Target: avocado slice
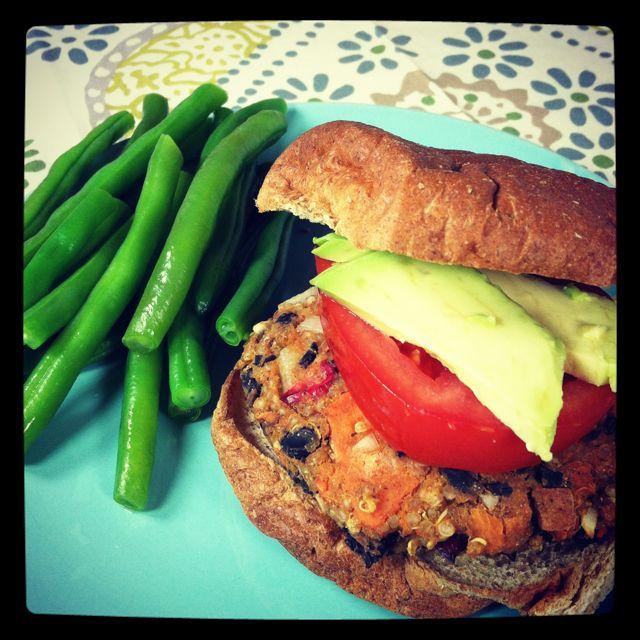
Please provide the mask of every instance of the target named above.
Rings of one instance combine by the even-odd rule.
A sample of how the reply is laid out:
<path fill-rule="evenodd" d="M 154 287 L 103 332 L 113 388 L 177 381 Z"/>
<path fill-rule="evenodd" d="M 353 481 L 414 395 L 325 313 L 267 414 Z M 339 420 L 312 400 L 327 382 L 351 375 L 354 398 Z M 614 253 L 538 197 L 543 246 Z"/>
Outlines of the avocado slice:
<path fill-rule="evenodd" d="M 495 271 L 483 271 L 490 282 L 501 289 L 506 295 L 525 309 L 528 314 L 548 329 L 565 345 L 567 356 L 565 364 L 565 371 L 592 384 L 599 386 L 609 383 L 612 391 L 616 392 L 617 382 L 616 351 L 617 338 L 616 333 L 617 318 L 616 303 L 611 299 L 581 290 L 572 285 L 561 287 L 534 276 L 523 276 Z"/>
<path fill-rule="evenodd" d="M 344 237 L 340 236 L 334 232 L 331 232 L 320 237 L 315 237 L 311 240 L 315 246 L 319 246 L 323 244 L 332 239 L 337 238 L 344 240 L 346 240 Z"/>
<path fill-rule="evenodd" d="M 345 238 L 334 233 L 331 233 L 319 238 L 313 238 L 313 242 L 316 246 L 311 252 L 318 257 L 340 263 L 349 261 L 368 252 L 368 250 L 362 250 L 355 247 Z"/>
<path fill-rule="evenodd" d="M 562 386 L 565 352 L 564 345 L 477 270 L 460 266 L 433 264 L 383 251 L 369 251 L 349 261 L 336 264 L 312 279 L 311 283 L 387 335 L 422 347 L 455 373 L 474 393 L 478 400 L 525 442 L 526 448 L 547 462 L 553 457 L 550 450 L 555 435 L 557 419 L 562 406 Z"/>

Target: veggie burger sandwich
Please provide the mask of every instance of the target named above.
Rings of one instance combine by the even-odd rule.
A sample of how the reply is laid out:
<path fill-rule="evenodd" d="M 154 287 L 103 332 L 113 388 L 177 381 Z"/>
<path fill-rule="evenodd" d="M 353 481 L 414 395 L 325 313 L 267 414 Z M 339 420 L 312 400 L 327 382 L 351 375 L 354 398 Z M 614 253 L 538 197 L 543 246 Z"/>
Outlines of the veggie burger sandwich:
<path fill-rule="evenodd" d="M 313 240 L 317 274 L 310 289 L 280 305 L 273 318 L 255 325 L 242 357 L 225 382 L 213 419 L 212 435 L 222 466 L 248 517 L 261 531 L 275 538 L 310 569 L 356 595 L 397 612 L 414 617 L 463 617 L 495 601 L 529 614 L 593 613 L 613 586 L 615 506 L 616 303 L 601 289 L 616 281 L 616 191 L 591 180 L 506 157 L 424 147 L 361 123 L 338 121 L 313 128 L 288 147 L 270 168 L 256 200 L 260 211 L 285 211 L 328 226 L 335 232 Z"/>

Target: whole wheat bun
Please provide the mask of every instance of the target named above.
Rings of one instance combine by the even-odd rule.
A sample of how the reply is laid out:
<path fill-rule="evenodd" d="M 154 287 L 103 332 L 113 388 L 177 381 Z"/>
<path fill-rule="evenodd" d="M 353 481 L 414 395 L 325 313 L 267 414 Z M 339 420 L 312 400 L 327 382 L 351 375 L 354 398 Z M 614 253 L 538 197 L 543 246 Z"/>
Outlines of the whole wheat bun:
<path fill-rule="evenodd" d="M 343 535 L 336 523 L 320 511 L 314 498 L 304 493 L 270 454 L 268 444 L 259 427 L 249 422 L 248 411 L 239 380 L 240 361 L 226 379 L 212 421 L 212 438 L 222 467 L 248 518 L 265 534 L 278 540 L 288 551 L 313 572 L 335 582 L 343 589 L 392 611 L 411 617 L 430 618 L 463 617 L 480 610 L 492 602 L 499 602 L 529 615 L 592 614 L 613 586 L 614 568 L 614 543 L 592 544 L 583 549 L 562 553 L 552 552 L 536 557 L 523 556 L 504 566 L 489 558 L 467 559 L 460 564 L 438 563 L 436 555 L 423 561 L 405 554 L 388 554 L 367 570 L 361 558 L 345 544 Z"/>
<path fill-rule="evenodd" d="M 375 127 L 356 122 L 334 121 L 313 128 L 296 139 L 277 159 L 267 175 L 256 200 L 260 212 L 284 210 L 314 222 L 326 224 L 359 248 L 385 250 L 427 261 L 539 275 L 606 287 L 616 280 L 616 191 L 592 180 L 503 156 L 430 148 L 403 139 Z"/>

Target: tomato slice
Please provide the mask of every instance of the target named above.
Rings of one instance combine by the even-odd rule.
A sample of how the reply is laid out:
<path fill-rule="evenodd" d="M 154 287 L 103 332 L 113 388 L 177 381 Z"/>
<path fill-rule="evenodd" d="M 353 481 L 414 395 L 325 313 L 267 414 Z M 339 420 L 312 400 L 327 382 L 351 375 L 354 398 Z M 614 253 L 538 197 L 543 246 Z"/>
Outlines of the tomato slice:
<path fill-rule="evenodd" d="M 440 363 L 418 347 L 400 343 L 380 332 L 333 299 L 321 293 L 320 315 L 327 341 L 337 366 L 353 398 L 377 432 L 395 449 L 422 463 L 434 466 L 454 468 L 483 473 L 499 473 L 537 464 L 541 459 L 526 450 L 524 443 L 488 409 L 478 401 L 472 391 Z M 615 403 L 615 394 L 606 386 L 598 387 L 565 374 L 563 385 L 563 401 L 552 451 L 555 455 L 584 436 L 602 419 Z M 331 262 L 316 258 L 318 272 L 330 266 Z"/>

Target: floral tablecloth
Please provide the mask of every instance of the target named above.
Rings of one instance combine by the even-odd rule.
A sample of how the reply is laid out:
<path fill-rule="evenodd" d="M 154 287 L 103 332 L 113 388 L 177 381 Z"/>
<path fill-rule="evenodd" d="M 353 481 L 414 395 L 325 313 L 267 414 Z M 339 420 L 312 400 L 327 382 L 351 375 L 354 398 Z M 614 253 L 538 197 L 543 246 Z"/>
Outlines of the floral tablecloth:
<path fill-rule="evenodd" d="M 33 27 L 26 34 L 25 190 L 29 191 L 43 178 L 53 159 L 109 114 L 122 109 L 131 109 L 138 118 L 143 95 L 160 91 L 175 105 L 200 83 L 214 80 L 227 90 L 231 108 L 276 95 L 293 102 L 320 101 L 368 103 L 424 110 L 481 123 L 545 146 L 579 163 L 615 184 L 614 77 L 613 35 L 609 28 L 589 25 L 503 24 L 448 22 L 328 21 L 270 21 L 54 25 Z"/>

